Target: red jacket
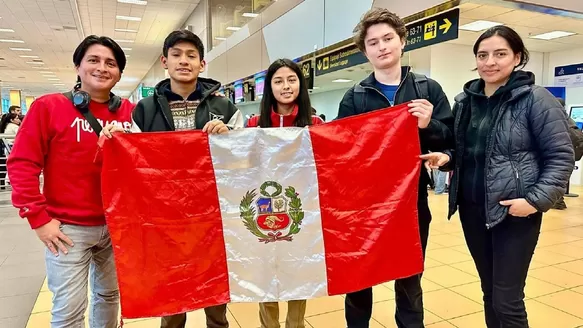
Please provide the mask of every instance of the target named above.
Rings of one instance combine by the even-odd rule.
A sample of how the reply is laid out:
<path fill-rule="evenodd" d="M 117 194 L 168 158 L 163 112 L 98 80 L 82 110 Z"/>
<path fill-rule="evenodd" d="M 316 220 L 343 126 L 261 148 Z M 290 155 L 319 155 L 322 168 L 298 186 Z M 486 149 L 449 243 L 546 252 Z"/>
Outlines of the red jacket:
<path fill-rule="evenodd" d="M 298 106 L 295 106 L 291 114 L 287 115 L 281 115 L 274 111 L 271 112 L 272 127 L 290 127 L 294 126 L 294 121 L 298 113 Z M 247 123 L 247 127 L 258 127 L 259 121 L 259 116 L 254 116 L 249 119 Z M 312 116 L 312 125 L 324 124 L 324 121 L 318 116 Z"/>
<path fill-rule="evenodd" d="M 20 216 L 27 219 L 34 230 L 55 218 L 63 223 L 87 226 L 105 225 L 105 219 L 101 196 L 101 185 L 100 181 L 101 167 L 93 162 L 97 152 L 98 138 L 82 115 L 63 94 L 51 94 L 39 98 L 33 102 L 24 119 L 7 162 L 8 173 L 13 190 L 12 199 L 14 206 L 20 209 Z M 90 102 L 90 112 L 104 125 L 117 122 L 127 129 L 131 128 L 131 113 L 135 105 L 124 99 L 120 108 L 115 113 L 109 112 L 107 104 Z M 43 193 L 40 192 L 39 176 L 42 170 L 44 177 Z"/>

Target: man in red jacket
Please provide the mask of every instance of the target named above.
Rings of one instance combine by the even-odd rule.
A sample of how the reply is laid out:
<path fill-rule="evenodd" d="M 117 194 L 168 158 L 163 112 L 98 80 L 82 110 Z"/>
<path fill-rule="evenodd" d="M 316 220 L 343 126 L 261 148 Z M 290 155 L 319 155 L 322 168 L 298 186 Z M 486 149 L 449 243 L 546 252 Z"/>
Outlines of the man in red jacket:
<path fill-rule="evenodd" d="M 118 319 L 119 297 L 112 247 L 104 216 L 101 197 L 100 168 L 94 161 L 96 155 L 98 137 L 92 127 L 106 126 L 102 133 L 110 135 L 110 131 L 131 128 L 131 113 L 134 106 L 129 102 L 111 94 L 111 90 L 120 79 L 126 64 L 125 54 L 118 44 L 108 37 L 88 36 L 75 50 L 73 58 L 79 82 L 71 94 L 51 94 L 40 97 L 31 106 L 21 126 L 8 162 L 8 172 L 13 189 L 12 198 L 14 206 L 20 209 L 20 216 L 27 219 L 39 238 L 46 246 L 46 260 L 48 287 L 53 294 L 51 327 L 84 327 L 84 315 L 87 305 L 87 285 L 90 280 L 92 292 L 89 327 L 115 328 Z M 42 170 L 44 177 L 43 194 L 39 189 L 39 176 Z"/>

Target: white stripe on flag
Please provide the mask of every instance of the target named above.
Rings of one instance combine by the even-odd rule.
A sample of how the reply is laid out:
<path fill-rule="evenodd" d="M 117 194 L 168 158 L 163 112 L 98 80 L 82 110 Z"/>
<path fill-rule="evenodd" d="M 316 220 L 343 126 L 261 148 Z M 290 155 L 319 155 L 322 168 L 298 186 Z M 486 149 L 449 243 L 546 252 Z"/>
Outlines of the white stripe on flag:
<path fill-rule="evenodd" d="M 209 137 L 210 151 L 214 167 L 222 216 L 230 286 L 231 302 L 258 302 L 312 298 L 327 295 L 327 278 L 316 168 L 309 131 L 305 128 L 261 129 L 253 128 L 230 132 L 230 137 L 215 135 Z M 282 197 L 290 186 L 296 189 L 304 216 L 298 233 L 291 235 L 292 241 L 281 240 L 264 243 L 245 226 L 240 209 L 242 201 L 248 191 L 256 190 L 251 207 L 255 209 L 256 215 L 252 217 L 252 228 L 257 227 L 256 233 L 265 235 L 278 232 L 259 229 L 258 218 L 259 208 L 257 202 L 260 197 L 265 198 L 260 201 L 263 210 L 269 211 L 263 228 L 286 223 L 286 213 L 275 217 L 273 212 L 282 212 Z M 262 196 L 260 188 L 267 180 L 281 184 L 282 192 L 273 198 Z M 290 211 L 293 205 L 288 197 L 284 197 L 287 212 L 297 216 L 298 212 Z M 284 236 L 291 232 L 291 225 L 279 231 Z M 266 192 L 273 194 L 277 187 L 266 187 Z"/>

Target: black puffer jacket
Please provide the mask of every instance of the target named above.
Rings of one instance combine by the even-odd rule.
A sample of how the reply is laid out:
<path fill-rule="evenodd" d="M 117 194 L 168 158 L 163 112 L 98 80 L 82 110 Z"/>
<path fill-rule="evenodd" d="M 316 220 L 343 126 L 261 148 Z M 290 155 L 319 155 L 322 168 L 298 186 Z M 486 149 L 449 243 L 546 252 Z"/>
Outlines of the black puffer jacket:
<path fill-rule="evenodd" d="M 495 226 L 508 216 L 508 208 L 500 205 L 499 201 L 520 198 L 524 198 L 540 212 L 547 212 L 564 193 L 570 176 L 574 167 L 574 155 L 573 148 L 568 132 L 567 118 L 563 108 L 553 95 L 543 87 L 534 85 L 534 74 L 521 71 L 513 73 L 515 77 L 523 81 L 526 77 L 529 81 L 516 88 L 510 88 L 507 95 L 503 97 L 486 140 L 485 169 L 485 207 L 488 228 Z M 457 211 L 459 183 L 464 147 L 464 132 L 467 128 L 468 118 L 473 95 L 468 90 L 475 87 L 480 80 L 467 82 L 464 93 L 457 96 L 453 111 L 455 119 L 454 134 L 456 141 L 455 149 L 449 152 L 451 161 L 443 170 L 454 170 L 450 190 L 449 218 Z"/>

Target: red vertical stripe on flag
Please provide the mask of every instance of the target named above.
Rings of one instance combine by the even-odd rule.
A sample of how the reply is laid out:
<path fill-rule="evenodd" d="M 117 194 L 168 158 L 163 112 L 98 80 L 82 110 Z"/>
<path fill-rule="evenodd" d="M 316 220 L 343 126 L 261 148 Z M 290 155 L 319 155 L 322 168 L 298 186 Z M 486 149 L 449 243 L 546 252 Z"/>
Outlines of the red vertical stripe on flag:
<path fill-rule="evenodd" d="M 208 142 L 208 135 L 200 132 L 176 132 L 147 137 L 143 134 L 120 134 L 105 143 L 102 182 L 104 207 L 114 249 L 121 299 L 122 314 L 124 318 L 152 317 L 184 312 L 229 302 L 229 282 L 221 216 L 213 167 Z"/>
<path fill-rule="evenodd" d="M 422 271 L 423 265 L 417 214 L 417 205 L 420 168 L 420 148 L 416 118 L 410 115 L 406 104 L 391 108 L 333 122 L 320 126 L 310 127 L 311 136 L 318 177 L 321 212 L 327 269 L 328 291 L 330 295 L 343 294 L 359 290 L 384 282 L 413 275 Z"/>

